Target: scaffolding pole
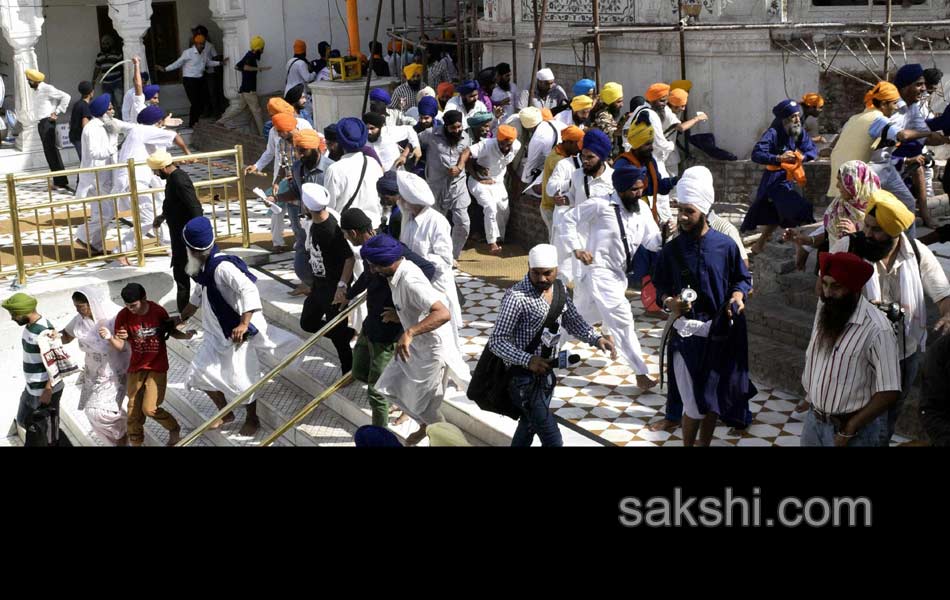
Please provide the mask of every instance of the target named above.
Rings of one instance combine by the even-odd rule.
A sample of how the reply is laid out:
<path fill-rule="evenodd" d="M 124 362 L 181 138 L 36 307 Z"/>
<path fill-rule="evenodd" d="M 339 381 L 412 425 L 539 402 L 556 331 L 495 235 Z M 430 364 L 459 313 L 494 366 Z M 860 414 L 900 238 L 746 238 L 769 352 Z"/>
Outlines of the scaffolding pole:
<path fill-rule="evenodd" d="M 598 92 L 602 89 L 601 78 L 601 57 L 600 34 L 595 32 L 594 37 L 595 78 L 596 86 Z M 592 0 L 593 18 L 595 29 L 599 29 L 600 27 L 599 0 Z"/>
<path fill-rule="evenodd" d="M 517 36 L 515 14 L 516 0 L 511 0 L 510 6 L 511 10 L 510 18 L 511 22 L 511 34 L 512 38 L 511 42 L 512 46 L 512 79 L 517 84 L 518 75 L 517 62 Z"/>
<path fill-rule="evenodd" d="M 892 27 L 891 23 L 892 17 L 892 0 L 887 0 L 885 25 L 886 29 L 886 49 L 884 57 L 884 72 L 883 79 L 887 80 L 889 73 L 891 54 L 891 50 L 890 46 L 892 37 Z"/>
<path fill-rule="evenodd" d="M 367 77 L 364 95 L 362 114 L 367 112 L 368 101 L 370 92 L 372 77 L 374 73 L 372 57 L 367 72 Z M 383 10 L 383 0 L 379 0 L 378 9 L 376 16 L 374 29 L 373 40 L 374 42 L 378 41 L 378 36 L 382 10 Z"/>
<path fill-rule="evenodd" d="M 535 46 L 535 54 L 528 96 L 530 105 L 530 99 L 536 86 L 537 73 L 540 68 L 541 53 L 544 24 L 548 1 L 543 0 L 540 15 L 537 12 L 537 0 L 534 0 L 535 16 L 537 25 L 536 29 Z"/>
<path fill-rule="evenodd" d="M 863 22 L 858 23 L 827 22 L 823 23 L 769 23 L 747 24 L 703 25 L 685 25 L 681 27 L 685 31 L 705 31 L 782 30 L 837 29 L 868 29 L 885 30 L 889 28 L 887 23 Z M 679 25 L 612 26 L 591 28 L 591 24 L 579 23 L 581 24 L 569 24 L 569 27 L 588 27 L 587 33 L 591 35 L 598 34 L 653 33 L 676 32 L 680 30 Z M 950 19 L 932 21 L 912 21 L 890 22 L 890 28 L 924 27 L 930 28 L 950 26 Z"/>

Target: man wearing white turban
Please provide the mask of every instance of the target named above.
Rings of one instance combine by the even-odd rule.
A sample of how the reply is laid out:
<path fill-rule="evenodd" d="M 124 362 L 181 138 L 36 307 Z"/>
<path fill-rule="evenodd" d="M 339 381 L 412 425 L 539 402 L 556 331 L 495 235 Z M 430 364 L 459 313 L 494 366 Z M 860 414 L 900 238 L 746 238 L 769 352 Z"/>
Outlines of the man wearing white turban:
<path fill-rule="evenodd" d="M 463 327 L 461 304 L 458 296 L 453 269 L 454 260 L 451 227 L 445 217 L 434 208 L 435 198 L 426 180 L 406 171 L 398 171 L 397 180 L 400 196 L 397 202 L 403 215 L 403 222 L 399 240 L 411 250 L 436 266 L 436 276 L 432 283 L 437 290 L 445 295 L 449 303 L 453 329 L 457 338 L 458 329 Z"/>
<path fill-rule="evenodd" d="M 667 362 L 670 366 L 669 389 L 664 419 L 650 426 L 653 431 L 674 429 L 682 417 L 684 446 L 694 446 L 699 432 L 700 445 L 708 447 L 719 418 L 735 428 L 744 428 L 752 421 L 747 402 L 757 392 L 748 374 L 748 346 L 744 303 L 751 288 L 752 279 L 733 240 L 709 227 L 707 216 L 715 200 L 712 175 L 705 167 L 693 167 L 685 171 L 677 187 L 679 235 L 663 247 L 658 257 L 653 279 L 664 310 L 672 313 Z"/>
<path fill-rule="evenodd" d="M 511 288 L 504 297 L 488 345 L 488 350 L 504 361 L 509 373 L 508 393 L 512 404 L 521 414 L 512 442 L 512 447 L 530 447 L 536 434 L 544 447 L 558 447 L 563 445 L 563 439 L 557 424 L 550 410 L 550 403 L 556 383 L 552 362 L 557 355 L 562 339 L 560 332 L 562 327 L 570 334 L 616 357 L 616 352 L 611 341 L 598 335 L 577 311 L 563 284 L 558 278 L 558 251 L 553 245 L 545 244 L 534 247 L 529 254 L 529 272 L 523 280 Z"/>

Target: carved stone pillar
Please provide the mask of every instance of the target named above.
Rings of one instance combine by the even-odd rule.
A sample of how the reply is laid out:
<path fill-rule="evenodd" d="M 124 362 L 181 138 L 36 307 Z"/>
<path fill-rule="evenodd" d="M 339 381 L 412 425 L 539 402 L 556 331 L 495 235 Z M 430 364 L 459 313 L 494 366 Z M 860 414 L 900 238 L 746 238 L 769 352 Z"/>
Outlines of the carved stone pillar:
<path fill-rule="evenodd" d="M 222 55 L 229 58 L 229 63 L 223 67 L 224 85 L 224 94 L 232 105 L 239 102 L 240 73 L 234 67 L 243 57 L 249 48 L 250 38 L 249 26 L 245 8 L 245 0 L 210 0 L 210 8 L 214 22 L 222 29 Z"/>
<path fill-rule="evenodd" d="M 42 5 L 31 0 L 0 0 L 0 26 L 6 39 L 14 51 L 13 73 L 11 81 L 14 90 L 16 115 L 23 126 L 23 131 L 17 140 L 17 149 L 26 152 L 42 151 L 42 145 L 36 130 L 37 119 L 33 112 L 33 91 L 29 86 L 24 72 L 28 69 L 37 69 L 37 58 L 33 48 L 41 34 L 44 21 Z"/>
<path fill-rule="evenodd" d="M 117 33 L 123 38 L 123 59 L 130 61 L 136 56 L 141 58 L 143 71 L 148 71 L 145 49 L 143 39 L 145 34 L 151 26 L 152 6 L 152 0 L 109 0 L 109 14 Z M 134 75 L 133 66 L 131 62 L 124 67 L 125 89 L 132 87 Z"/>

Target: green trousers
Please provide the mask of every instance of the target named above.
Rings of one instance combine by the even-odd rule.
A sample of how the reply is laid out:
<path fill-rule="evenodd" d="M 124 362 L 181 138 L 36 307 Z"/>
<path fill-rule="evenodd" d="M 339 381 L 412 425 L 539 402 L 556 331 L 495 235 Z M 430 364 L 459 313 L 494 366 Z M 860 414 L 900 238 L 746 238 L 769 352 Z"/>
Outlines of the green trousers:
<path fill-rule="evenodd" d="M 370 342 L 365 335 L 360 334 L 353 352 L 353 361 L 352 372 L 354 379 L 368 384 L 368 393 L 372 414 L 372 425 L 380 427 L 388 428 L 389 402 L 375 390 L 374 385 L 394 356 L 395 343 L 387 344 Z"/>

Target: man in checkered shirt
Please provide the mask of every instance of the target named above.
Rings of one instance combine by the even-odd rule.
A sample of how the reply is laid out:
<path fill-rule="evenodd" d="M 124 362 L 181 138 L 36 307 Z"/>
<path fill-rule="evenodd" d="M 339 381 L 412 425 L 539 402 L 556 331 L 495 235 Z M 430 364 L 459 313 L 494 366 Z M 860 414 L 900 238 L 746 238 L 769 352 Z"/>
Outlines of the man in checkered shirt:
<path fill-rule="evenodd" d="M 560 286 L 565 299 L 558 330 L 562 327 L 572 335 L 616 357 L 616 351 L 611 341 L 596 334 L 594 330 L 579 314 L 563 286 L 557 279 L 557 251 L 553 246 L 545 244 L 535 247 L 529 254 L 530 271 L 524 279 L 509 290 L 501 304 L 499 315 L 488 345 L 490 351 L 503 360 L 510 370 L 511 378 L 508 389 L 512 403 L 522 414 L 512 441 L 512 447 L 530 447 L 535 436 L 539 436 L 543 447 L 563 447 L 562 436 L 549 408 L 556 381 L 551 361 L 559 347 L 560 337 L 557 330 L 542 332 L 541 342 L 533 352 L 528 352 L 529 347 L 544 324 L 554 298 L 554 285 Z"/>

